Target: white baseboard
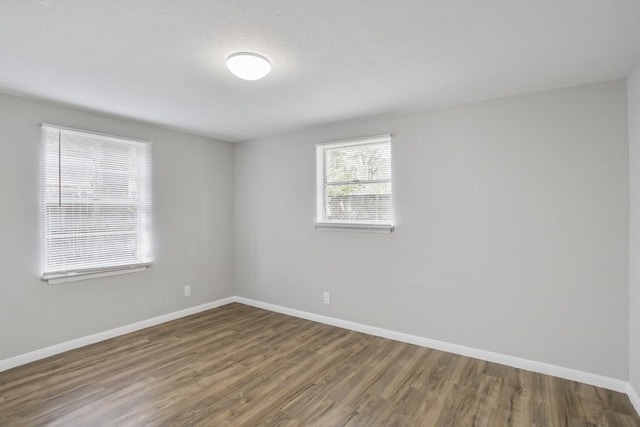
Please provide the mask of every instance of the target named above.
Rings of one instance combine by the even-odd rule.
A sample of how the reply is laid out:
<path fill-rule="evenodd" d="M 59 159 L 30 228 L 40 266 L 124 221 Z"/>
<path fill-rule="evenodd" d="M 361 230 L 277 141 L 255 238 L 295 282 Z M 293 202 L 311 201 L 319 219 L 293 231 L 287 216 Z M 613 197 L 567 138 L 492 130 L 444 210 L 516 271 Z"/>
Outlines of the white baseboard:
<path fill-rule="evenodd" d="M 225 305 L 236 301 L 236 297 L 229 297 L 208 303 L 188 308 L 130 324 L 58 344 L 13 357 L 6 359 L 0 361 L 0 372 L 64 352 L 119 336 L 180 318 Z"/>
<path fill-rule="evenodd" d="M 233 296 L 148 319 L 37 350 L 0 361 L 0 372 L 64 352 L 187 316 L 235 302 L 321 323 L 398 341 L 501 364 L 592 385 L 627 394 L 635 409 L 640 415 L 640 398 L 629 382 L 617 379 L 521 358 L 459 345 L 380 328 L 263 302 L 243 297 Z"/>
<path fill-rule="evenodd" d="M 452 353 L 544 374 L 592 385 L 623 393 L 628 393 L 629 382 L 617 379 L 540 362 L 445 342 L 403 333 L 353 322 L 258 301 L 242 297 L 236 297 L 235 300 L 240 303 L 284 314 L 372 335 Z"/>
<path fill-rule="evenodd" d="M 627 390 L 626 392 L 637 413 L 640 415 L 640 397 L 638 393 L 633 387 L 630 382 L 628 385 Z"/>

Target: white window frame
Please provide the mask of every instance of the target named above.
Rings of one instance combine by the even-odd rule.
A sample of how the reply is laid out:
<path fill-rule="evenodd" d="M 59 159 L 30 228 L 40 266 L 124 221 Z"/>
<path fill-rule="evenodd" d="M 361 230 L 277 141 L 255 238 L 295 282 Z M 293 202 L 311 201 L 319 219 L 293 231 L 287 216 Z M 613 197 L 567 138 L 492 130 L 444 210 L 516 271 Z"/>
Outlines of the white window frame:
<path fill-rule="evenodd" d="M 138 239 L 144 233 L 147 250 L 143 260 L 122 264 L 90 266 L 79 268 L 59 268 L 52 270 L 47 267 L 47 240 L 49 236 L 49 220 L 47 212 L 47 199 L 46 190 L 47 178 L 45 168 L 42 172 L 43 179 L 41 192 L 42 214 L 42 224 L 41 228 L 42 236 L 42 279 L 51 284 L 55 284 L 144 271 L 153 264 L 152 245 L 152 209 L 151 201 L 152 193 L 151 149 L 152 142 L 76 129 L 44 123 L 41 125 L 42 131 L 43 165 L 44 169 L 47 155 L 47 131 L 58 131 L 58 149 L 60 149 L 61 134 L 66 133 L 96 139 L 127 144 L 148 145 L 145 167 L 149 170 L 141 187 L 144 196 L 139 195 L 140 199 L 147 198 L 148 202 L 144 204 L 148 213 L 144 218 L 143 227 L 145 231 L 137 230 Z M 58 157 L 58 168 L 60 168 L 61 157 Z M 142 217 L 138 217 L 139 222 Z"/>
<path fill-rule="evenodd" d="M 392 217 L 388 222 L 356 221 L 347 222 L 345 221 L 331 221 L 326 219 L 326 167 L 325 150 L 334 148 L 373 144 L 378 144 L 386 141 L 392 149 L 392 134 L 384 134 L 368 137 L 344 140 L 320 143 L 316 144 L 316 217 L 315 226 L 317 230 L 334 231 L 348 231 L 382 233 L 390 233 L 394 230 L 393 217 L 393 162 L 390 158 L 391 177 L 388 181 L 391 185 L 392 190 L 391 199 L 391 207 Z M 354 184 L 359 181 L 353 181 Z"/>

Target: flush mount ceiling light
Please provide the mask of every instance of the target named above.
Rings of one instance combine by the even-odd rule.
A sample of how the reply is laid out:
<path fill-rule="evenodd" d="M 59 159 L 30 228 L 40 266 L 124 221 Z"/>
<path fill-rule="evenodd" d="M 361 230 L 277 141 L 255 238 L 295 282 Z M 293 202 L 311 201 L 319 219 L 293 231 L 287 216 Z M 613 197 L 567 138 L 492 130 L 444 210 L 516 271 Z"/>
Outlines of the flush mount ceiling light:
<path fill-rule="evenodd" d="M 271 70 L 271 63 L 264 57 L 255 53 L 239 52 L 228 57 L 227 62 L 227 66 L 232 73 L 238 77 L 245 80 L 257 80 L 266 76 Z"/>

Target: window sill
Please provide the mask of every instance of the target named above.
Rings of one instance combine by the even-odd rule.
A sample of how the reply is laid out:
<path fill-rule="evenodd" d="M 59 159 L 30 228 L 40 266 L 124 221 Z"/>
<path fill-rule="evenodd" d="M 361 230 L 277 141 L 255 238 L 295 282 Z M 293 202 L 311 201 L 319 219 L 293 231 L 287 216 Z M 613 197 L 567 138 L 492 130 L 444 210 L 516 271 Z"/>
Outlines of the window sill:
<path fill-rule="evenodd" d="M 392 224 L 372 224 L 350 223 L 315 222 L 315 226 L 317 230 L 326 231 L 345 231 L 358 232 L 381 233 L 387 234 L 392 232 L 394 228 Z"/>
<path fill-rule="evenodd" d="M 60 274 L 44 275 L 42 279 L 46 281 L 51 285 L 79 281 L 124 274 L 140 272 L 144 271 L 153 264 L 138 264 L 140 265 L 128 266 L 124 266 L 112 269 L 96 270 L 82 272 L 62 273 Z"/>

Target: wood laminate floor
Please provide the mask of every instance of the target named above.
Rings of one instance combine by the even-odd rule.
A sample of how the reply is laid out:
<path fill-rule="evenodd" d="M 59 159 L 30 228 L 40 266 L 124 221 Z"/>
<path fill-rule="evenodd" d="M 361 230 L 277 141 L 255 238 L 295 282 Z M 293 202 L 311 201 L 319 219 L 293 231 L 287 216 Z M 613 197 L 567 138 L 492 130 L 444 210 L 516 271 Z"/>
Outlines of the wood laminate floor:
<path fill-rule="evenodd" d="M 595 387 L 452 354 L 388 340 L 237 304 L 226 306 L 72 351 L 0 373 L 0 426 L 139 426 L 146 425 L 199 426 L 586 426 L 640 426 L 640 419 L 625 395 Z"/>

